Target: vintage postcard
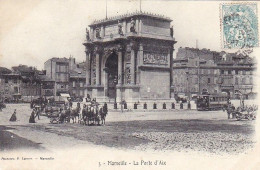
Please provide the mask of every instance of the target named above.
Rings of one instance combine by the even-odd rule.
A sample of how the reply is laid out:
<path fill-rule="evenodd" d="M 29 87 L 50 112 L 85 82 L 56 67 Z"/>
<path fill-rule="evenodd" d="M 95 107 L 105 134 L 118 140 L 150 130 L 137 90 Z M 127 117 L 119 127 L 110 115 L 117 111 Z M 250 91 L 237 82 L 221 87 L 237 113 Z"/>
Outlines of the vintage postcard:
<path fill-rule="evenodd" d="M 259 86 L 260 80 L 258 67 L 260 51 L 259 46 L 259 13 L 260 3 L 256 1 L 180 1 L 156 0 L 7 0 L 0 2 L 0 151 L 0 170 L 77 169 L 150 169 L 260 169 L 259 144 Z"/>

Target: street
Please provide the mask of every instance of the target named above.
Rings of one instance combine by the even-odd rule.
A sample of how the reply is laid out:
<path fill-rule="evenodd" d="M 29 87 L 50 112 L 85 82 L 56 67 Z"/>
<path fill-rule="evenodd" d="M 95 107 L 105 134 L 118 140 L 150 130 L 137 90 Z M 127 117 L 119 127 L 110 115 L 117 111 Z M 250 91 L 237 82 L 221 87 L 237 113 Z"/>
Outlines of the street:
<path fill-rule="evenodd" d="M 36 124 L 29 124 L 29 118 L 31 111 L 29 104 L 7 104 L 7 108 L 0 112 L 0 137 L 1 141 L 0 146 L 1 151 L 17 150 L 22 149 L 53 151 L 66 148 L 71 148 L 85 146 L 106 147 L 120 149 L 128 149 L 133 150 L 165 152 L 166 151 L 185 151 L 206 152 L 216 154 L 220 154 L 227 153 L 234 154 L 246 152 L 252 148 L 255 142 L 254 140 L 255 128 L 254 130 L 255 121 L 242 120 L 244 121 L 228 120 L 226 112 L 220 111 L 213 111 L 207 112 L 192 110 L 185 110 L 142 112 L 109 112 L 106 121 L 106 125 L 96 126 L 84 126 L 76 123 L 50 124 L 47 117 L 41 116 L 39 121 L 36 117 Z M 18 121 L 14 122 L 8 122 L 15 108 L 17 111 L 17 117 Z"/>

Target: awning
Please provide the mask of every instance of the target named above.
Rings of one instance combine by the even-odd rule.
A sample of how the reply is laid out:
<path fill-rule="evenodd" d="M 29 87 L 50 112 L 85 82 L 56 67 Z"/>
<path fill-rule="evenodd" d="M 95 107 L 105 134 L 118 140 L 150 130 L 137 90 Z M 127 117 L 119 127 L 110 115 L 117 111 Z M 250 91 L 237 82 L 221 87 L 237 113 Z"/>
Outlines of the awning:
<path fill-rule="evenodd" d="M 70 95 L 66 93 L 60 93 L 60 96 L 65 97 L 70 97 Z"/>

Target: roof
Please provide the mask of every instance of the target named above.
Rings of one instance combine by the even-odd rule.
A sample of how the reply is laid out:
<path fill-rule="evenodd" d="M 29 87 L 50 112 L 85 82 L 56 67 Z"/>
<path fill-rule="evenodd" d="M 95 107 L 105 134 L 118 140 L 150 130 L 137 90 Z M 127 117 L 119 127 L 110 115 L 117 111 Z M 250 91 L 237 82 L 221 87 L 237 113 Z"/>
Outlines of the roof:
<path fill-rule="evenodd" d="M 163 15 L 156 14 L 145 12 L 140 11 L 136 11 L 136 12 L 120 15 L 112 17 L 107 18 L 107 19 L 96 20 L 89 25 L 90 27 L 93 26 L 106 23 L 120 20 L 122 19 L 135 17 L 139 16 L 143 16 L 157 19 L 171 22 L 172 20 L 170 18 Z"/>
<path fill-rule="evenodd" d="M 70 73 L 70 78 L 86 78 L 86 72 L 83 70 L 78 68 L 74 70 L 71 70 Z"/>
<path fill-rule="evenodd" d="M 11 76 L 15 76 L 19 77 L 21 75 L 17 73 L 11 73 L 9 74 L 1 74 L 4 76 L 9 76 L 7 77 Z"/>
<path fill-rule="evenodd" d="M 50 59 L 49 60 L 57 62 L 69 62 L 69 59 L 64 57 L 62 58 L 54 57 Z M 47 59 L 47 61 L 48 61 L 48 60 Z"/>
<path fill-rule="evenodd" d="M 43 81 L 55 81 L 45 75 L 39 75 L 40 80 Z"/>

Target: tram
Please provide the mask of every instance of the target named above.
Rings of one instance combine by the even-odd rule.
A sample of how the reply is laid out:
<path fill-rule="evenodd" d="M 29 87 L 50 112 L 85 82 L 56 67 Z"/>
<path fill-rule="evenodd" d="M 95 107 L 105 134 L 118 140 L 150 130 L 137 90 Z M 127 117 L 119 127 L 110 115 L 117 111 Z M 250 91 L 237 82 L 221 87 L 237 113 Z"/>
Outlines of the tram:
<path fill-rule="evenodd" d="M 200 111 L 219 110 L 223 109 L 224 106 L 227 105 L 228 101 L 228 95 L 226 93 L 222 93 L 220 94 L 215 94 L 199 95 L 197 97 L 197 110 Z"/>

